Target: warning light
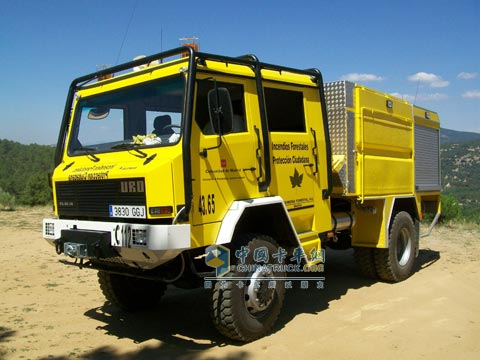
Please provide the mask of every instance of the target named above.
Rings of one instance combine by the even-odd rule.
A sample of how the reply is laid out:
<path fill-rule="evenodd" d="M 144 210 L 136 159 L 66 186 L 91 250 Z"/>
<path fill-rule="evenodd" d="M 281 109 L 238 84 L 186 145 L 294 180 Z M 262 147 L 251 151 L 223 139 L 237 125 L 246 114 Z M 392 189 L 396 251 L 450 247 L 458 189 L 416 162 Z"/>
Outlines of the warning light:
<path fill-rule="evenodd" d="M 179 39 L 181 43 L 181 46 L 187 47 L 191 47 L 194 51 L 198 52 L 199 50 L 199 38 L 195 37 L 185 37 Z M 182 53 L 182 57 L 187 57 L 188 55 L 188 53 Z"/>

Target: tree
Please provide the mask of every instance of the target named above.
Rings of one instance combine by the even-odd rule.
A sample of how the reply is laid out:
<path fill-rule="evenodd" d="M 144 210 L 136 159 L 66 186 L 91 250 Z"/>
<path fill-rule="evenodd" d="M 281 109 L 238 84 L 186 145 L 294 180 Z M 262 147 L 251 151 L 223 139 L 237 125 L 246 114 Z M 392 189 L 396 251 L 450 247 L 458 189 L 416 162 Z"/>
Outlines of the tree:
<path fill-rule="evenodd" d="M 37 205 L 43 205 L 51 201 L 52 197 L 51 191 L 48 184 L 48 179 L 46 174 L 37 173 L 31 177 L 27 182 L 25 188 L 21 194 L 20 200 L 24 204 L 32 206 Z"/>

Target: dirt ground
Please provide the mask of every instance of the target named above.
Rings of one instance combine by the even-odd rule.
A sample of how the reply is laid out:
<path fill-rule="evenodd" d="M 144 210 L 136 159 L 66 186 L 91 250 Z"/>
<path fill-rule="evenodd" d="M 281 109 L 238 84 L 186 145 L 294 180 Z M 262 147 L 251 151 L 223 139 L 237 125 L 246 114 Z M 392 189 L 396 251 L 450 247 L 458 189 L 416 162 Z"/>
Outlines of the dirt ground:
<path fill-rule="evenodd" d="M 327 252 L 325 268 L 325 288 L 321 291 L 312 285 L 307 291 L 298 287 L 287 291 L 284 307 L 276 327 L 271 335 L 249 344 L 234 343 L 218 335 L 209 320 L 209 293 L 205 290 L 188 291 L 170 288 L 156 310 L 131 314 L 124 313 L 106 304 L 98 286 L 95 272 L 66 266 L 58 262 L 61 257 L 41 237 L 41 218 L 50 215 L 48 208 L 35 208 L 0 213 L 0 359 L 70 359 L 74 358 L 95 359 L 288 359 L 296 358 L 329 359 L 395 359 L 399 358 L 444 359 L 478 359 L 480 355 L 480 229 L 463 225 L 437 228 L 430 237 L 422 240 L 416 273 L 406 281 L 396 284 L 388 284 L 364 279 L 356 273 L 351 251 Z"/>

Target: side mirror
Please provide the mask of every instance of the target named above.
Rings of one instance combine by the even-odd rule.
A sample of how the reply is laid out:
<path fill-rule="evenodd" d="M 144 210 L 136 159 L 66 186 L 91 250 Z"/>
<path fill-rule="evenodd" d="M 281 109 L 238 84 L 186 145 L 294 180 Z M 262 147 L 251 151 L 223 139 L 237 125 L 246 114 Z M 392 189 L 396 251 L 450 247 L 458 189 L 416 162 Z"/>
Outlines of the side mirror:
<path fill-rule="evenodd" d="M 231 99 L 230 94 L 227 88 L 216 88 L 208 91 L 208 105 L 210 120 L 215 133 L 220 135 L 227 134 L 232 132 L 233 126 L 233 114 L 232 103 Z"/>
<path fill-rule="evenodd" d="M 97 108 L 92 108 L 88 113 L 87 117 L 91 120 L 102 120 L 106 118 L 109 114 L 109 111 L 110 109 L 106 107 L 99 107 Z"/>

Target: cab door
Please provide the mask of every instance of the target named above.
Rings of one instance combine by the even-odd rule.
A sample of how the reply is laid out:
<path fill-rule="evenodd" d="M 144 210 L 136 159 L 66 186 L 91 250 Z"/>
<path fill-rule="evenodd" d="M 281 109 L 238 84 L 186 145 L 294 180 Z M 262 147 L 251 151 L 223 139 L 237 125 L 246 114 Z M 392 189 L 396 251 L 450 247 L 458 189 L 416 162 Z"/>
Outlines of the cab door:
<path fill-rule="evenodd" d="M 231 78 L 224 76 L 197 80 L 194 117 L 192 122 L 191 155 L 192 160 L 193 220 L 193 225 L 211 224 L 222 221 L 234 200 L 253 198 L 258 192 L 259 167 L 256 158 L 256 152 L 258 145 L 255 129 L 261 127 L 257 116 L 252 115 L 256 99 L 253 80 L 246 78 Z M 208 92 L 216 89 L 227 89 L 232 103 L 233 117 L 232 125 L 228 132 L 219 135 L 218 128 L 211 119 L 209 108 Z M 213 239 L 202 239 L 205 244 Z M 196 240 L 202 242 L 201 238 Z"/>
<path fill-rule="evenodd" d="M 307 122 L 309 96 L 315 89 L 296 87 L 285 84 L 265 83 L 264 88 L 266 110 L 271 143 L 271 159 L 272 179 L 270 189 L 272 195 L 278 195 L 282 197 L 289 212 L 291 218 L 298 233 L 308 232 L 313 229 L 315 194 L 318 190 L 317 162 L 316 151 L 315 130 Z"/>

